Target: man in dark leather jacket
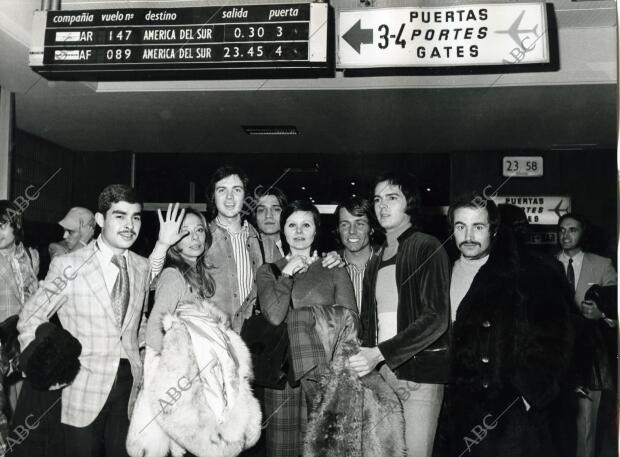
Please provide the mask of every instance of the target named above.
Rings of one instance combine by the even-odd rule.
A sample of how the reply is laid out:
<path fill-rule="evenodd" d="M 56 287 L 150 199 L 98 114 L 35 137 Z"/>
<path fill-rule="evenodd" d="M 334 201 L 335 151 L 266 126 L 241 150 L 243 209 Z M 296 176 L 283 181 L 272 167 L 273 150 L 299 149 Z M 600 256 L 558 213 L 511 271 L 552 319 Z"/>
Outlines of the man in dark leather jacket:
<path fill-rule="evenodd" d="M 433 237 L 417 231 L 414 225 L 421 198 L 410 176 L 390 173 L 376 179 L 374 189 L 374 209 L 379 222 L 386 232 L 386 241 L 378 254 L 368 265 L 364 281 L 361 316 L 363 334 L 361 351 L 350 358 L 350 364 L 362 377 L 380 365 L 380 372 L 399 394 L 404 410 L 408 455 L 423 456 L 430 455 L 443 394 L 443 383 L 447 382 L 448 374 L 449 283 L 450 269 L 448 257 L 439 241 Z"/>

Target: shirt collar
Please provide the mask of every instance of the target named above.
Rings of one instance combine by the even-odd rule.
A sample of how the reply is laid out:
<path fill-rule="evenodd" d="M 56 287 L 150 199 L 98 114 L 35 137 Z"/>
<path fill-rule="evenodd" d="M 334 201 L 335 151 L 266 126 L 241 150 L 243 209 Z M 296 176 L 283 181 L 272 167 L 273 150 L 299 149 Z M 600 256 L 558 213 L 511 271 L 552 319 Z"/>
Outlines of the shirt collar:
<path fill-rule="evenodd" d="M 460 260 L 465 264 L 473 266 L 479 268 L 487 262 L 489 258 L 489 254 L 488 254 L 483 257 L 477 259 L 473 259 L 467 258 L 462 255 L 461 254 Z"/>
<path fill-rule="evenodd" d="M 103 240 L 101 233 L 96 241 L 95 245 L 102 259 L 106 262 L 110 262 L 114 254 L 112 250 Z M 128 260 L 128 250 L 124 250 L 122 255 Z"/>
<path fill-rule="evenodd" d="M 218 214 L 215 219 L 216 225 L 226 231 L 229 235 L 233 236 L 241 234 L 247 235 L 249 234 L 249 230 L 248 223 L 247 219 L 243 221 L 240 232 L 231 232 L 227 226 L 221 223 L 220 219 Z"/>
<path fill-rule="evenodd" d="M 572 257 L 573 263 L 574 264 L 581 264 L 583 260 L 584 256 L 584 253 L 585 252 L 581 251 Z M 559 256 L 559 260 L 564 263 L 568 263 L 571 258 L 571 257 L 567 255 L 564 251 L 562 251 Z"/>
<path fill-rule="evenodd" d="M 346 250 L 343 250 L 343 252 L 342 256 L 345 263 L 345 266 L 352 266 L 356 268 L 359 268 L 354 264 L 349 262 L 346 256 Z M 365 263 L 363 268 L 365 269 L 368 264 L 368 263 L 373 256 L 374 254 L 374 250 L 372 246 L 371 245 L 371 249 L 370 254 Z"/>

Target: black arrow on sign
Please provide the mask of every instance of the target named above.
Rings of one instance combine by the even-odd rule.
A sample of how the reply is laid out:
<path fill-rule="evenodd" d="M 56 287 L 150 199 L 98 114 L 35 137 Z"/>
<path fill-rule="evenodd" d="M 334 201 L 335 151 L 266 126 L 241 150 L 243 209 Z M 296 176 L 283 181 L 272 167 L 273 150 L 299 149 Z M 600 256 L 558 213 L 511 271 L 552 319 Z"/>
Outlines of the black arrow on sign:
<path fill-rule="evenodd" d="M 361 29 L 361 18 L 341 37 L 360 55 L 361 44 L 373 44 L 373 29 Z"/>

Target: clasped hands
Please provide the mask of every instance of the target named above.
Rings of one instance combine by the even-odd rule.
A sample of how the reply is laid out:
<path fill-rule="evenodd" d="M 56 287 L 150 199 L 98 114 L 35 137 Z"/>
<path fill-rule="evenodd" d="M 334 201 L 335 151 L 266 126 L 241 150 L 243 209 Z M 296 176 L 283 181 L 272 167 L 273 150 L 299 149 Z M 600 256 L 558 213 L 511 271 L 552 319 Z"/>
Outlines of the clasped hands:
<path fill-rule="evenodd" d="M 290 276 L 303 273 L 308 270 L 309 266 L 320 258 L 316 249 L 310 257 L 299 255 L 290 255 L 286 257 L 288 262 L 282 270 L 283 274 Z M 330 269 L 344 266 L 344 263 L 340 255 L 336 251 L 332 251 L 326 254 L 323 254 L 321 263 L 323 267 Z"/>

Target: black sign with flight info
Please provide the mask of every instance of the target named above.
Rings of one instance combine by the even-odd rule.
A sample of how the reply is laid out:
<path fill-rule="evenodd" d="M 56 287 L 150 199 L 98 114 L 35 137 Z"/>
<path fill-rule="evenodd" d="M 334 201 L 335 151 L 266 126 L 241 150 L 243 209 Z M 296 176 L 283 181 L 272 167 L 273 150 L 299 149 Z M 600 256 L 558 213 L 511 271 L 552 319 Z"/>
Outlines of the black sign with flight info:
<path fill-rule="evenodd" d="M 50 79 L 90 79 L 87 74 L 100 79 L 125 79 L 128 75 L 149 77 L 155 74 L 172 79 L 184 79 L 189 72 L 204 72 L 228 70 L 280 70 L 324 68 L 328 67 L 327 50 L 327 4 L 314 4 L 303 3 L 216 7 L 141 9 L 36 12 L 33 36 L 35 40 L 30 53 L 30 64 L 32 68 Z"/>

